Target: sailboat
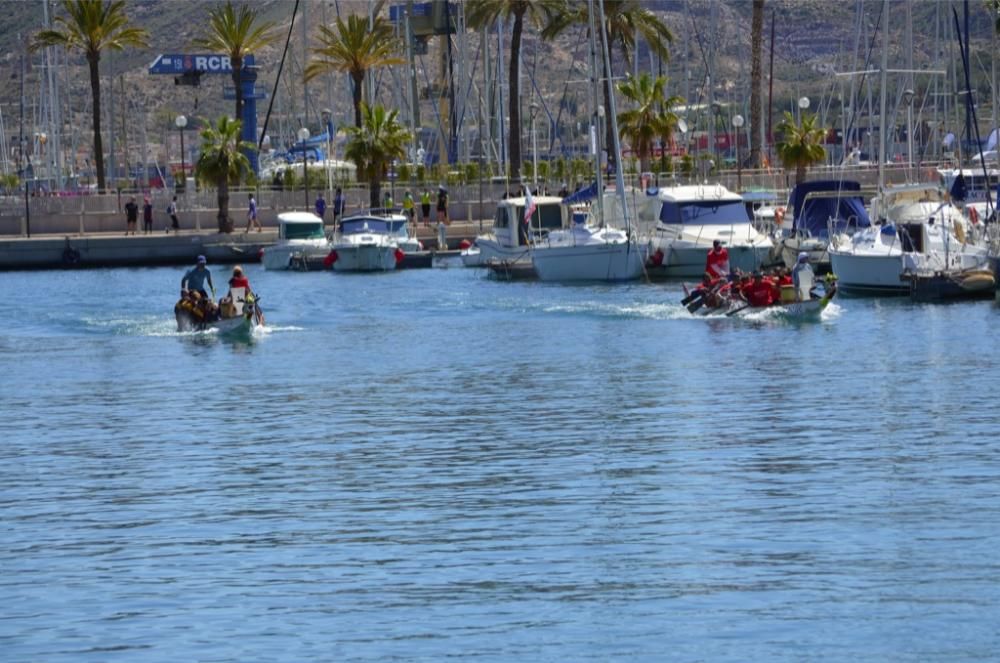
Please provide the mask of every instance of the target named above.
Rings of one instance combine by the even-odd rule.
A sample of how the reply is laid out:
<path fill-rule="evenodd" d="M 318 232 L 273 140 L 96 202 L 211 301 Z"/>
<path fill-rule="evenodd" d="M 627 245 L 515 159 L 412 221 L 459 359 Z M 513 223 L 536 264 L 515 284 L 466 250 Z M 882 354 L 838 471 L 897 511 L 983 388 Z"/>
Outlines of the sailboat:
<path fill-rule="evenodd" d="M 640 247 L 636 235 L 632 230 L 628 206 L 623 197 L 622 207 L 626 230 L 612 228 L 605 219 L 603 196 L 598 194 L 584 223 L 574 223 L 571 227 L 553 231 L 530 248 L 531 259 L 538 277 L 541 281 L 626 281 L 638 279 L 643 271 L 646 247 Z M 594 0 L 588 0 L 593 92 L 592 107 L 600 96 L 597 81 L 598 64 L 596 49 L 596 32 L 598 23 L 595 19 Z M 610 118 L 613 130 L 615 152 L 618 156 L 616 163 L 621 163 L 614 92 L 610 94 Z M 596 130 L 592 135 L 592 151 L 595 158 L 595 174 L 597 183 L 602 181 Z M 620 166 L 616 171 L 617 194 L 624 196 L 624 182 Z M 608 44 L 603 42 L 603 67 L 610 71 Z M 603 25 L 603 11 L 599 9 L 600 25 Z M 611 80 L 606 80 L 604 84 L 611 85 Z M 601 188 L 595 185 L 595 193 Z"/>

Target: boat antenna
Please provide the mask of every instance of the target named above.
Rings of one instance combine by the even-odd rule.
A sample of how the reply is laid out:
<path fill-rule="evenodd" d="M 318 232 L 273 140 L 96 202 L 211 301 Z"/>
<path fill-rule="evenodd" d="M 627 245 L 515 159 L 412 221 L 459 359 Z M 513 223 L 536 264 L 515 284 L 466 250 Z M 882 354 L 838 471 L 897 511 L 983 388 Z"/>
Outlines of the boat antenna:
<path fill-rule="evenodd" d="M 276 94 L 286 58 L 295 21 L 299 6 L 299 0 L 295 0 L 291 21 L 282 56 L 272 90 L 271 97 L 269 101 L 268 108 L 262 128 L 260 137 L 258 141 L 258 153 L 262 147 L 269 121 L 271 115 Z"/>

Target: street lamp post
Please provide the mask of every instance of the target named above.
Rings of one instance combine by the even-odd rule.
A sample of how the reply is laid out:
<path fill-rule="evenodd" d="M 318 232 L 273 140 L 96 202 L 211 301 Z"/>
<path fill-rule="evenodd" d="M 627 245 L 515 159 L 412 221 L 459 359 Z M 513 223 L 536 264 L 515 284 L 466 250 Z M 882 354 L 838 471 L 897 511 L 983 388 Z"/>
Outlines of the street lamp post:
<path fill-rule="evenodd" d="M 742 190 L 742 178 L 741 180 L 742 167 L 740 155 L 740 137 L 741 129 L 744 124 L 744 119 L 742 115 L 737 114 L 732 117 L 732 125 L 735 127 L 736 153 L 738 184 L 737 188 Z"/>
<path fill-rule="evenodd" d="M 308 173 L 307 169 L 308 165 L 308 161 L 305 142 L 309 139 L 310 135 L 308 128 L 303 127 L 298 130 L 297 135 L 301 143 L 303 155 L 303 172 L 305 192 L 305 209 L 309 211 L 309 196 Z"/>
<path fill-rule="evenodd" d="M 799 98 L 797 104 L 800 111 L 800 124 L 801 122 L 802 115 L 810 106 L 810 99 L 806 96 L 802 96 L 804 97 Z"/>
<path fill-rule="evenodd" d="M 178 187 L 175 180 L 175 189 L 186 190 L 186 167 L 185 156 L 184 135 L 184 131 L 187 124 L 187 118 L 183 115 L 178 115 L 175 120 L 175 124 L 179 130 L 180 136 L 180 145 L 182 161 L 181 176 L 181 183 Z"/>

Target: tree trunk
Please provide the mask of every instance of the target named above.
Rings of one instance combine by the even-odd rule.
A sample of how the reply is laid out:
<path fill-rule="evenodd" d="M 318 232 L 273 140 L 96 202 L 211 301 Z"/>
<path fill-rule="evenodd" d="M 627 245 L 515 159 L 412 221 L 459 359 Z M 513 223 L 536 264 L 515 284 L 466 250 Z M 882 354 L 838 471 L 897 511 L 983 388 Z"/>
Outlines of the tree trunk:
<path fill-rule="evenodd" d="M 369 181 L 370 199 L 370 207 L 375 208 L 381 207 L 381 182 L 379 177 L 375 176 Z"/>
<path fill-rule="evenodd" d="M 805 181 L 806 177 L 806 168 L 803 164 L 796 165 L 795 182 L 796 186 Z"/>
<path fill-rule="evenodd" d="M 242 75 L 243 57 L 231 57 L 232 75 L 235 87 L 235 120 L 242 122 L 243 101 L 242 80 Z"/>
<path fill-rule="evenodd" d="M 514 13 L 514 21 L 511 36 L 511 43 L 509 73 L 509 103 L 508 107 L 509 123 L 509 161 L 512 181 L 519 182 L 521 174 L 521 135 L 520 112 L 520 99 L 518 73 L 519 54 L 523 28 L 523 20 L 524 10 Z"/>
<path fill-rule="evenodd" d="M 87 53 L 90 76 L 90 82 L 92 94 L 93 122 L 93 143 L 95 163 L 95 167 L 97 174 L 97 190 L 102 193 L 106 188 L 104 168 L 103 147 L 101 132 L 101 107 L 99 65 L 100 53 Z"/>
<path fill-rule="evenodd" d="M 750 163 L 752 168 L 761 168 L 763 163 L 761 138 L 762 118 L 762 32 L 763 28 L 764 0 L 753 0 L 752 28 L 751 39 L 751 89 L 750 112 Z"/>
<path fill-rule="evenodd" d="M 229 216 L 229 200 L 230 200 L 228 179 L 224 178 L 220 178 L 218 182 L 218 193 L 217 197 L 218 203 L 218 211 L 217 220 L 220 233 L 231 233 L 233 230 L 233 223 Z"/>
<path fill-rule="evenodd" d="M 352 98 L 354 111 L 355 128 L 362 128 L 362 122 L 361 107 L 364 76 L 363 72 L 359 73 L 351 72 L 351 78 L 353 82 Z"/>

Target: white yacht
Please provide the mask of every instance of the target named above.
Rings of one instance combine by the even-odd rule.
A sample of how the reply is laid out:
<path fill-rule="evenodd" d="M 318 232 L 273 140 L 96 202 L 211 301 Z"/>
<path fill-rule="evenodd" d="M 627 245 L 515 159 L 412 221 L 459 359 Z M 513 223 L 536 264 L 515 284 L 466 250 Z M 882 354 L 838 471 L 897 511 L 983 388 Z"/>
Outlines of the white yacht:
<path fill-rule="evenodd" d="M 962 196 L 962 202 L 970 215 L 975 215 L 976 219 L 985 221 L 991 212 L 997 208 L 997 194 L 1000 183 L 1000 171 L 993 167 L 988 167 L 985 171 L 981 166 L 962 169 L 937 169 L 939 185 L 945 191 L 952 192 L 955 188 L 955 182 L 960 174 L 964 184 Z M 953 195 L 953 200 L 958 198 Z"/>
<path fill-rule="evenodd" d="M 704 184 L 660 188 L 647 198 L 639 217 L 646 234 L 650 237 L 649 254 L 658 272 L 670 277 L 700 278 L 705 272 L 707 255 L 716 240 L 721 241 L 728 251 L 730 268 L 750 272 L 767 263 L 774 244 L 770 238 L 755 228 L 742 197 L 719 184 Z"/>
<path fill-rule="evenodd" d="M 476 237 L 473 246 L 462 251 L 461 257 L 464 265 L 472 267 L 482 266 L 494 261 L 510 265 L 515 263 L 530 264 L 529 244 L 546 236 L 549 232 L 563 228 L 568 210 L 561 202 L 562 198 L 549 196 L 533 196 L 534 210 L 528 224 L 524 223 L 525 208 L 528 203 L 526 197 L 514 197 L 503 199 L 498 202 L 491 231 Z"/>
<path fill-rule="evenodd" d="M 262 250 L 261 261 L 266 270 L 290 270 L 294 258 L 306 264 L 311 260 L 320 261 L 329 253 L 330 245 L 324 233 L 324 224 L 321 218 L 309 212 L 285 212 L 278 215 L 279 233 L 277 243 Z"/>
<path fill-rule="evenodd" d="M 872 294 L 909 294 L 909 282 L 901 278 L 904 273 L 954 271 L 981 269 L 986 266 L 987 250 L 960 210 L 945 199 L 944 192 L 935 184 L 891 186 L 872 200 L 872 214 L 879 222 L 850 236 L 838 234 L 831 238 L 829 253 L 832 269 L 844 290 Z"/>
<path fill-rule="evenodd" d="M 398 242 L 398 229 L 393 227 L 394 222 L 376 214 L 360 213 L 339 220 L 331 243 L 332 247 L 327 260 L 335 271 L 394 271 L 405 255 Z"/>
<path fill-rule="evenodd" d="M 638 279 L 642 273 L 646 254 L 645 247 L 640 247 L 635 238 L 625 231 L 592 223 L 576 223 L 570 228 L 553 231 L 531 248 L 531 259 L 539 279 L 545 281 L 626 281 Z"/>
<path fill-rule="evenodd" d="M 807 253 L 811 264 L 815 265 L 820 272 L 830 269 L 830 260 L 827 250 L 831 234 L 851 235 L 858 230 L 869 227 L 871 223 L 862 198 L 860 183 L 848 180 L 802 182 L 792 190 L 787 208 L 781 212 L 782 219 L 777 232 L 775 251 L 778 258 L 790 268 L 794 267 L 800 253 Z"/>

